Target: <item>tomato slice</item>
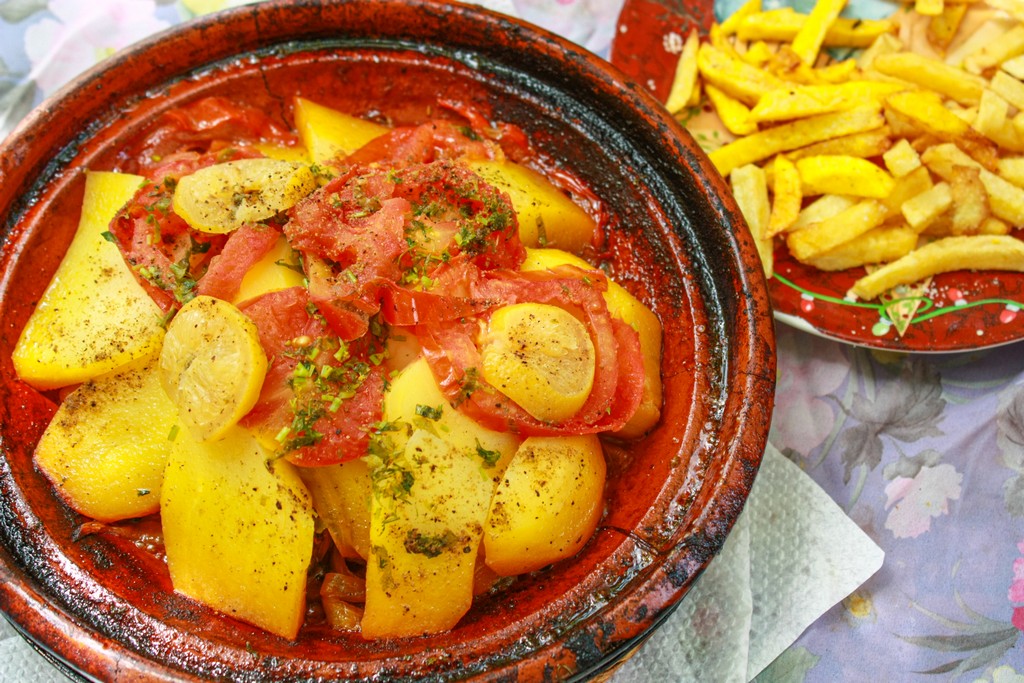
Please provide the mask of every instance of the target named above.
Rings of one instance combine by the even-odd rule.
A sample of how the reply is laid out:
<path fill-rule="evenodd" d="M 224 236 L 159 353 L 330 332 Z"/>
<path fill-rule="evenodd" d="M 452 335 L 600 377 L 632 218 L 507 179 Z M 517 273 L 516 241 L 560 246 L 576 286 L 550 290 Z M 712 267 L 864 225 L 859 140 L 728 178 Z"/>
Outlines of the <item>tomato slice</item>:
<path fill-rule="evenodd" d="M 244 225 L 229 234 L 220 253 L 211 258 L 207 270 L 197 282 L 197 293 L 231 301 L 238 292 L 245 274 L 264 256 L 274 248 L 281 234 L 279 230 L 265 225 Z"/>
<path fill-rule="evenodd" d="M 510 431 L 528 436 L 595 433 L 618 429 L 634 414 L 642 397 L 643 369 L 639 338 L 635 330 L 611 317 L 603 296 L 607 281 L 600 272 L 564 267 L 554 271 L 515 272 L 506 270 L 478 271 L 471 284 L 476 300 L 490 302 L 491 306 L 528 302 L 554 304 L 576 314 L 587 324 L 595 346 L 596 364 L 593 388 L 582 408 L 571 418 L 557 423 L 544 422 L 535 418 L 487 383 L 478 371 L 481 361 L 476 336 L 480 319 L 468 318 L 459 321 L 433 321 L 413 328 L 437 380 L 450 402 L 482 425 L 500 431 Z"/>
<path fill-rule="evenodd" d="M 467 168 L 446 160 L 387 169 L 354 167 L 296 205 L 284 230 L 292 246 L 303 253 L 311 299 L 336 333 L 346 341 L 365 335 L 371 317 L 380 311 L 385 295 L 395 311 L 431 301 L 430 295 L 411 292 L 430 292 L 436 271 L 454 260 L 466 260 L 481 268 L 517 268 L 526 255 L 518 236 L 518 226 L 508 197 Z"/>
<path fill-rule="evenodd" d="M 266 112 L 258 108 L 234 102 L 222 97 L 206 97 L 166 112 L 160 116 L 154 127 L 127 155 L 137 167 L 125 169 L 151 177 L 152 168 L 165 164 L 168 156 L 188 152 L 202 153 L 222 151 L 238 147 L 240 143 L 265 141 L 287 146 L 295 145 L 298 137 L 286 127 L 272 119 Z"/>
<path fill-rule="evenodd" d="M 339 339 L 319 315 L 311 314 L 311 300 L 303 287 L 295 287 L 268 293 L 242 305 L 242 311 L 253 320 L 260 332 L 260 340 L 270 362 L 259 400 L 240 424 L 261 434 L 264 441 L 274 441 L 278 453 L 297 465 L 318 466 L 334 464 L 366 455 L 372 426 L 380 421 L 385 379 L 382 358 L 382 343 L 371 333 L 348 344 Z"/>

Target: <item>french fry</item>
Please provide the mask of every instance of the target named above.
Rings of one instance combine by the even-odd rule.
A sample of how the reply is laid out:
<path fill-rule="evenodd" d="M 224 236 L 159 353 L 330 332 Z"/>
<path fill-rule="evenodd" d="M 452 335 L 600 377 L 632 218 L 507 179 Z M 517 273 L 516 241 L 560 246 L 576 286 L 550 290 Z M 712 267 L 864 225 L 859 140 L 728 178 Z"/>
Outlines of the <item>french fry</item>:
<path fill-rule="evenodd" d="M 955 166 L 950 183 L 952 199 L 951 231 L 953 235 L 962 235 L 977 234 L 980 230 L 982 224 L 991 215 L 987 192 L 980 178 L 981 169 L 975 167 Z"/>
<path fill-rule="evenodd" d="M 804 195 L 843 194 L 881 199 L 890 194 L 894 187 L 895 181 L 889 173 L 874 163 L 858 157 L 839 155 L 823 155 L 803 158 L 796 161 L 796 166 L 800 176 Z"/>
<path fill-rule="evenodd" d="M 989 85 L 990 89 L 1011 104 L 1019 110 L 1024 110 L 1024 82 L 1002 70 L 1000 70 L 995 73 L 990 81 Z"/>
<path fill-rule="evenodd" d="M 835 248 L 856 238 L 881 224 L 886 214 L 886 207 L 880 202 L 873 199 L 865 199 L 836 215 L 827 221 L 810 225 L 800 230 L 790 232 L 786 234 L 786 242 L 790 252 L 798 261 L 807 262 Z"/>
<path fill-rule="evenodd" d="M 844 195 L 836 195 L 826 194 L 815 200 L 802 209 L 796 220 L 791 227 L 791 230 L 799 230 L 816 223 L 824 222 L 830 219 L 856 204 L 857 199 Z"/>
<path fill-rule="evenodd" d="M 1024 21 L 1024 0 L 987 0 L 987 4 L 994 8 L 1001 9 L 1019 21 Z"/>
<path fill-rule="evenodd" d="M 973 73 L 979 74 L 987 69 L 998 66 L 1008 59 L 1024 54 L 1024 25 L 1017 25 L 994 40 L 983 45 L 976 51 L 965 58 L 964 63 L 964 68 Z"/>
<path fill-rule="evenodd" d="M 856 60 L 858 67 L 866 74 L 870 73 L 874 71 L 874 60 L 881 55 L 900 53 L 904 48 L 904 44 L 896 35 L 889 33 L 883 33 L 876 38 L 867 48 L 863 50 Z"/>
<path fill-rule="evenodd" d="M 965 121 L 948 110 L 937 93 L 929 91 L 909 91 L 897 93 L 886 98 L 885 105 L 887 120 L 896 128 L 898 119 L 937 139 L 962 145 L 969 154 L 988 169 L 993 169 L 997 163 L 998 155 L 994 144 L 976 131 Z"/>
<path fill-rule="evenodd" d="M 983 93 L 972 127 L 1000 147 L 1013 152 L 1024 152 L 1024 140 L 1018 132 L 1009 117 L 1010 104 L 993 90 L 986 89 Z"/>
<path fill-rule="evenodd" d="M 882 154 L 883 160 L 887 168 L 894 177 L 902 177 L 922 166 L 920 155 L 905 138 L 901 138 L 886 151 Z"/>
<path fill-rule="evenodd" d="M 737 204 L 747 223 L 761 259 L 766 277 L 771 277 L 773 270 L 773 240 L 767 235 L 771 211 L 768 196 L 767 183 L 764 170 L 752 164 L 736 168 L 730 175 L 731 188 Z"/>
<path fill-rule="evenodd" d="M 935 184 L 928 169 L 921 166 L 906 175 L 896 178 L 893 191 L 882 200 L 888 210 L 887 219 L 902 215 L 903 203 L 931 189 Z"/>
<path fill-rule="evenodd" d="M 1009 224 L 1002 220 L 993 216 L 990 216 L 984 220 L 979 228 L 978 234 L 983 235 L 1008 235 L 1011 231 Z"/>
<path fill-rule="evenodd" d="M 1017 156 L 1015 157 L 1003 157 L 998 161 L 997 175 L 1019 187 L 1024 188 L 1024 156 Z"/>
<path fill-rule="evenodd" d="M 722 175 L 727 175 L 734 168 L 768 158 L 777 154 L 843 135 L 848 135 L 879 128 L 885 124 L 885 119 L 875 106 L 866 106 L 845 111 L 808 117 L 799 121 L 764 130 L 734 141 L 710 153 L 709 157 Z"/>
<path fill-rule="evenodd" d="M 787 156 L 794 160 L 810 156 L 825 155 L 841 155 L 865 158 L 882 156 L 892 145 L 892 131 L 887 125 L 881 128 L 833 138 L 816 143 L 788 152 Z"/>
<path fill-rule="evenodd" d="M 674 77 L 665 106 L 670 112 L 675 113 L 687 107 L 691 100 L 697 81 L 697 54 L 699 46 L 699 32 L 693 28 L 684 43 L 677 65 Z"/>
<path fill-rule="evenodd" d="M 799 216 L 803 198 L 800 175 L 795 164 L 784 156 L 780 155 L 775 158 L 773 177 L 773 198 L 766 236 L 770 238 L 789 229 Z"/>
<path fill-rule="evenodd" d="M 901 211 L 909 227 L 920 233 L 926 230 L 952 206 L 953 199 L 951 187 L 948 182 L 940 182 L 929 189 L 903 202 L 901 206 Z"/>
<path fill-rule="evenodd" d="M 1024 226 L 1024 189 L 981 167 L 976 161 L 952 144 L 945 143 L 931 147 L 922 154 L 922 160 L 933 172 L 947 180 L 952 179 L 954 166 L 975 166 L 981 168 L 980 178 L 988 194 L 991 211 L 995 216 L 1015 226 Z"/>
<path fill-rule="evenodd" d="M 754 105 L 763 94 L 783 86 L 784 82 L 766 71 L 750 65 L 738 58 L 708 43 L 703 43 L 698 50 L 697 61 L 698 71 L 703 79 L 736 99 L 749 105 Z"/>
<path fill-rule="evenodd" d="M 743 18 L 736 28 L 736 34 L 739 39 L 745 41 L 762 40 L 776 42 L 791 42 L 808 19 L 807 15 L 798 13 L 787 7 L 752 14 Z M 868 47 L 881 35 L 893 32 L 896 27 L 892 20 L 855 20 L 839 17 L 829 26 L 823 40 L 823 47 Z"/>
<path fill-rule="evenodd" d="M 757 125 L 750 116 L 750 110 L 746 105 L 725 93 L 713 85 L 709 83 L 704 85 L 704 90 L 726 129 L 731 133 L 737 136 L 743 136 L 751 134 L 758 130 Z"/>
<path fill-rule="evenodd" d="M 941 51 L 945 51 L 957 35 L 969 5 L 964 3 L 944 4 L 941 12 L 930 19 L 926 35 L 928 42 L 934 47 Z"/>
<path fill-rule="evenodd" d="M 950 50 L 946 54 L 944 61 L 952 67 L 962 67 L 967 57 L 975 52 L 983 46 L 995 40 L 1008 31 L 1012 29 L 1017 22 L 1008 17 L 996 16 L 984 21 L 981 26 L 977 27 L 969 37 L 959 45 Z"/>
<path fill-rule="evenodd" d="M 826 35 L 846 4 L 846 0 L 817 0 L 807 19 L 792 40 L 792 49 L 804 64 L 813 65 L 816 61 Z"/>
<path fill-rule="evenodd" d="M 742 5 L 719 25 L 722 36 L 729 36 L 735 34 L 738 26 L 746 17 L 761 11 L 762 7 L 761 0 L 748 0 Z"/>
<path fill-rule="evenodd" d="M 926 16 L 936 16 L 942 13 L 944 6 L 944 0 L 916 0 L 914 9 L 919 14 Z"/>
<path fill-rule="evenodd" d="M 1024 272 L 1024 242 L 1011 236 L 986 235 L 982 236 L 957 236 L 944 238 L 927 244 L 856 281 L 849 292 L 862 300 L 870 300 L 902 284 L 910 284 L 941 273 L 963 270 L 1003 270 Z"/>
<path fill-rule="evenodd" d="M 1018 80 L 1024 80 L 1024 55 L 1005 60 L 1001 66 L 1001 70 L 1007 74 Z"/>
<path fill-rule="evenodd" d="M 916 247 L 918 240 L 918 233 L 906 226 L 882 226 L 868 231 L 854 240 L 839 246 L 812 259 L 808 263 L 814 267 L 824 271 L 839 271 L 866 265 L 893 261 L 909 253 Z"/>
<path fill-rule="evenodd" d="M 778 89 L 765 93 L 751 110 L 752 119 L 757 122 L 780 121 L 801 118 L 808 116 L 850 109 L 855 107 L 879 103 L 883 97 L 907 88 L 899 84 L 857 80 L 840 84 L 806 85 Z"/>
<path fill-rule="evenodd" d="M 976 105 L 986 84 L 985 79 L 934 59 L 914 53 L 900 52 L 901 53 L 880 55 L 875 58 L 872 64 L 873 68 L 886 75 L 894 77 L 944 95 L 964 104 Z"/>

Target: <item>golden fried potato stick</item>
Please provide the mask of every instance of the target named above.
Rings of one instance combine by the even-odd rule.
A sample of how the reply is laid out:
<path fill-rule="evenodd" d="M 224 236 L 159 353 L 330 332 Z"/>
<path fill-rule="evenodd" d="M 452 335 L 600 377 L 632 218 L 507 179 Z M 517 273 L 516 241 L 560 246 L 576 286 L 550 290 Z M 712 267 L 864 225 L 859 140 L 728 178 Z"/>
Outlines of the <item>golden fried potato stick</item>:
<path fill-rule="evenodd" d="M 750 14 L 742 18 L 736 28 L 736 34 L 739 39 L 749 41 L 791 42 L 808 19 L 808 15 L 799 13 L 787 7 Z M 868 20 L 852 19 L 840 17 L 833 22 L 824 36 L 823 47 L 868 47 L 881 35 L 891 33 L 897 27 L 892 20 Z"/>
<path fill-rule="evenodd" d="M 674 77 L 665 106 L 670 112 L 675 113 L 687 107 L 693 97 L 694 90 L 697 85 L 697 54 L 700 40 L 698 30 L 692 29 L 685 42 L 678 61 Z"/>
<path fill-rule="evenodd" d="M 735 199 L 746 221 L 758 251 L 766 277 L 771 277 L 773 270 L 773 239 L 767 234 L 770 212 L 766 175 L 763 169 L 751 164 L 734 169 L 730 176 L 731 188 Z"/>
<path fill-rule="evenodd" d="M 709 83 L 705 83 L 704 90 L 722 123 L 729 132 L 737 136 L 743 136 L 751 134 L 758 130 L 757 124 L 751 119 L 750 110 L 746 105 Z"/>
<path fill-rule="evenodd" d="M 734 34 L 742 21 L 747 17 L 757 13 L 761 12 L 762 6 L 761 0 L 747 0 L 744 4 L 718 25 L 722 36 L 729 36 Z"/>
<path fill-rule="evenodd" d="M 828 30 L 835 21 L 846 4 L 846 0 L 817 0 L 806 21 L 793 39 L 791 46 L 793 51 L 804 64 L 813 65 L 816 61 Z"/>
<path fill-rule="evenodd" d="M 895 260 L 909 253 L 916 247 L 919 233 L 905 226 L 896 226 L 884 226 L 872 229 L 852 241 L 841 245 L 810 260 L 809 265 L 825 271 L 837 271 L 870 264 L 885 263 Z"/>
<path fill-rule="evenodd" d="M 843 155 L 864 158 L 878 157 L 887 152 L 892 144 L 892 131 L 887 125 L 880 128 L 838 137 L 809 145 L 786 153 L 790 159 L 795 160 L 809 156 L 826 155 Z"/>
<path fill-rule="evenodd" d="M 857 238 L 872 229 L 880 226 L 885 218 L 887 210 L 883 203 L 873 199 L 865 199 L 829 219 L 786 234 L 787 245 L 793 257 L 802 262 L 807 262 L 839 246 Z"/>
<path fill-rule="evenodd" d="M 701 44 L 697 56 L 698 70 L 705 83 L 710 83 L 731 96 L 749 105 L 753 105 L 766 93 L 785 86 L 783 81 L 766 71 L 746 63 L 737 56 L 706 42 Z"/>
<path fill-rule="evenodd" d="M 941 12 L 937 15 L 933 16 L 929 22 L 926 36 L 929 43 L 934 47 L 943 52 L 949 47 L 958 32 L 969 5 L 964 3 L 944 4 Z"/>
<path fill-rule="evenodd" d="M 774 155 L 840 136 L 858 133 L 879 128 L 885 125 L 885 119 L 876 106 L 866 106 L 844 111 L 814 116 L 758 132 L 743 138 L 738 139 L 711 152 L 709 156 L 720 173 L 725 176 L 737 167 L 766 159 Z"/>
<path fill-rule="evenodd" d="M 1014 226 L 1024 226 L 1024 189 L 985 169 L 951 142 L 930 147 L 922 153 L 922 160 L 931 171 L 948 181 L 953 177 L 953 169 L 956 165 L 981 167 L 980 178 L 988 194 L 991 211 L 994 215 Z"/>
<path fill-rule="evenodd" d="M 941 273 L 965 270 L 996 270 L 1024 272 L 1024 241 L 1006 235 L 979 235 L 946 237 L 927 244 L 857 280 L 851 288 L 849 293 L 863 300 L 871 300 L 901 284 L 910 284 Z"/>
<path fill-rule="evenodd" d="M 899 83 L 856 80 L 852 80 L 838 84 L 795 85 L 765 93 L 751 110 L 751 115 L 754 121 L 761 122 L 790 120 L 813 115 L 839 111 L 876 103 L 886 96 L 904 90 L 908 87 Z"/>
<path fill-rule="evenodd" d="M 909 52 L 902 52 L 894 54 L 877 55 L 872 64 L 873 68 L 885 75 L 897 78 L 946 96 L 968 106 L 977 105 L 986 83 L 984 78 L 920 54 Z"/>
<path fill-rule="evenodd" d="M 995 144 L 973 129 L 969 123 L 952 112 L 946 106 L 937 92 L 921 90 L 902 92 L 887 97 L 885 102 L 886 116 L 896 130 L 902 123 L 944 142 L 954 142 L 962 147 L 973 158 L 989 170 L 993 170 L 997 165 L 998 154 Z"/>
<path fill-rule="evenodd" d="M 773 170 L 773 198 L 767 230 L 767 237 L 773 237 L 789 229 L 797 219 L 801 210 L 803 197 L 801 180 L 799 172 L 795 164 L 783 155 L 779 155 L 774 159 Z"/>
<path fill-rule="evenodd" d="M 882 199 L 889 195 L 894 189 L 895 181 L 889 173 L 874 163 L 862 158 L 844 155 L 822 155 L 803 158 L 796 161 L 796 166 L 800 176 L 804 195 L 841 194 Z"/>

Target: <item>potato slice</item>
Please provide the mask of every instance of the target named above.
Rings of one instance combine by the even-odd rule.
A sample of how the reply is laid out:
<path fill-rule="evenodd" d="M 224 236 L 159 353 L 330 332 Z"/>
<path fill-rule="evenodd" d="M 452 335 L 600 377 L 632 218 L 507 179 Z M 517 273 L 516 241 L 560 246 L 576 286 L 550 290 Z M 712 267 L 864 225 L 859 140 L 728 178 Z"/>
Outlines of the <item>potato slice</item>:
<path fill-rule="evenodd" d="M 645 305 L 618 283 L 609 281 L 604 297 L 612 316 L 626 323 L 638 331 L 645 374 L 643 394 L 640 405 L 627 423 L 616 433 L 624 438 L 639 437 L 655 426 L 660 418 L 663 395 L 661 372 L 662 338 L 662 328 L 659 318 Z M 558 249 L 528 249 L 526 258 L 521 266 L 522 271 L 548 270 L 564 264 L 571 264 L 586 270 L 594 267 L 580 257 Z"/>
<path fill-rule="evenodd" d="M 370 551 L 370 500 L 372 485 L 368 465 L 364 459 L 355 459 L 331 466 L 317 467 L 302 467 L 296 468 L 312 497 L 312 504 L 318 516 L 327 527 L 337 548 L 344 557 L 367 559 Z"/>
<path fill-rule="evenodd" d="M 114 370 L 158 350 L 163 337 L 162 312 L 132 274 L 117 246 L 105 237 L 110 223 L 118 211 L 134 194 L 144 179 L 135 175 L 88 171 L 80 223 L 73 241 L 21 334 L 12 355 L 15 370 L 21 379 L 39 389 L 50 389 L 82 382 Z"/>
<path fill-rule="evenodd" d="M 565 437 L 531 437 L 525 440 L 510 463 L 491 503 L 484 534 L 485 561 L 490 568 L 501 575 L 512 575 L 535 571 L 578 552 L 594 532 L 603 510 L 603 491 L 606 473 L 606 467 L 600 440 L 592 435 Z"/>
<path fill-rule="evenodd" d="M 161 518 L 169 572 L 175 590 L 216 610 L 288 639 L 295 639 L 303 620 L 306 606 L 306 574 L 312 555 L 314 525 L 310 497 L 293 466 L 262 448 L 254 436 L 240 427 L 233 427 L 219 443 L 200 443 L 183 430 L 174 442 L 168 462 L 161 499 Z"/>
<path fill-rule="evenodd" d="M 194 229 L 201 232 L 220 234 L 231 232 L 244 224 L 264 221 L 289 208 L 316 189 L 318 184 L 315 176 L 309 167 L 302 163 L 266 158 L 252 158 L 227 162 L 206 167 L 180 178 L 175 188 L 172 201 L 173 210 Z"/>
<path fill-rule="evenodd" d="M 541 421 L 560 422 L 576 414 L 590 395 L 596 370 L 596 352 L 586 326 L 566 310 L 553 305 L 533 303 L 520 303 L 501 307 L 493 312 L 481 337 L 480 345 L 482 377 L 496 389 L 513 400 L 529 414 Z"/>
<path fill-rule="evenodd" d="M 268 365 L 268 360 L 260 344 L 258 331 L 254 323 L 228 302 L 208 296 L 198 296 L 185 305 L 170 322 L 160 358 L 161 381 L 167 394 L 176 406 L 179 417 L 185 427 L 200 441 L 218 440 L 250 410 L 258 399 Z"/>
<path fill-rule="evenodd" d="M 53 484 L 59 496 L 74 510 L 98 521 L 109 522 L 148 515 L 158 511 L 165 466 L 176 434 L 176 410 L 161 387 L 156 354 L 119 371 L 90 380 L 76 388 L 63 402 L 38 443 L 34 455 L 34 462 Z"/>
<path fill-rule="evenodd" d="M 375 138 L 387 132 L 388 127 L 352 116 L 298 96 L 295 100 L 295 123 L 298 134 L 314 163 L 323 164 L 350 154 Z"/>
<path fill-rule="evenodd" d="M 411 425 L 441 435 L 458 450 L 477 459 L 492 476 L 499 476 L 517 449 L 521 439 L 510 433 L 492 431 L 481 426 L 448 404 L 438 385 L 426 360 L 420 357 L 394 377 L 384 398 L 383 419 L 385 424 Z M 407 430 L 402 429 L 388 434 L 388 439 L 396 450 L 401 451 L 408 437 Z"/>
<path fill-rule="evenodd" d="M 360 627 L 365 638 L 413 636 L 451 629 L 468 610 L 472 602 L 476 558 L 495 481 L 483 472 L 480 459 L 463 451 L 427 429 L 414 429 L 403 450 L 389 455 L 371 469 L 374 487 L 371 504 L 370 555 L 367 563 L 365 612 Z"/>
<path fill-rule="evenodd" d="M 541 174 L 529 168 L 507 160 L 468 160 L 467 165 L 488 183 L 506 192 L 509 196 L 518 219 L 520 240 L 527 246 L 547 246 L 578 252 L 593 242 L 597 228 L 595 220 L 564 193 Z"/>

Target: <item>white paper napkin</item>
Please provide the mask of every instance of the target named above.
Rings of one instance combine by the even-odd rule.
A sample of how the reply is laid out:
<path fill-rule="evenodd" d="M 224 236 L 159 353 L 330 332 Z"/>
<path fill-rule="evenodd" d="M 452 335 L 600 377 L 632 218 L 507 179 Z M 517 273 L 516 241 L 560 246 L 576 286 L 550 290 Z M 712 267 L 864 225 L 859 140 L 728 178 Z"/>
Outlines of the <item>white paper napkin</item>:
<path fill-rule="evenodd" d="M 746 506 L 719 555 L 710 564 L 672 616 L 613 677 L 613 683 L 651 683 L 705 681 L 746 683 L 759 673 L 800 636 L 809 625 L 862 584 L 882 566 L 883 552 L 808 475 L 773 447 L 769 446 Z"/>

